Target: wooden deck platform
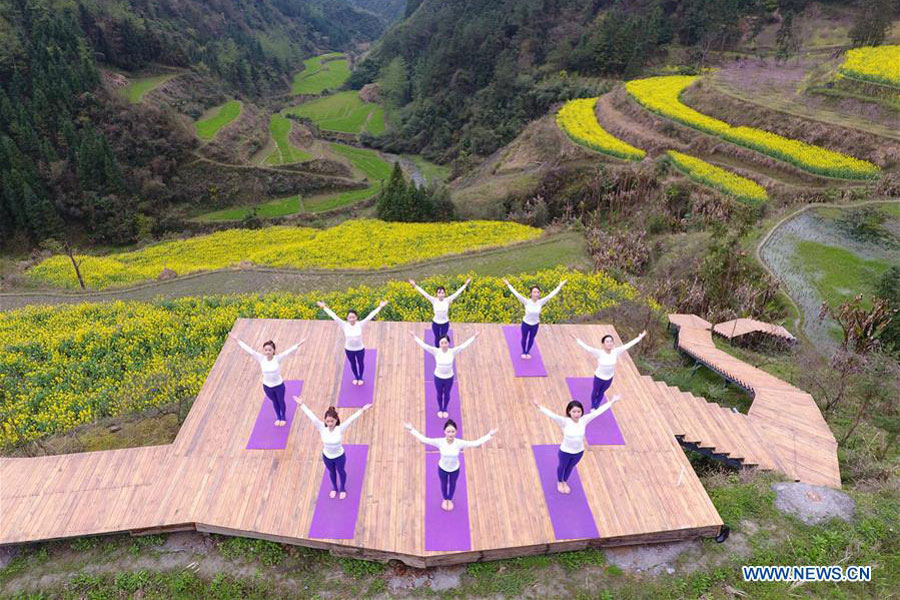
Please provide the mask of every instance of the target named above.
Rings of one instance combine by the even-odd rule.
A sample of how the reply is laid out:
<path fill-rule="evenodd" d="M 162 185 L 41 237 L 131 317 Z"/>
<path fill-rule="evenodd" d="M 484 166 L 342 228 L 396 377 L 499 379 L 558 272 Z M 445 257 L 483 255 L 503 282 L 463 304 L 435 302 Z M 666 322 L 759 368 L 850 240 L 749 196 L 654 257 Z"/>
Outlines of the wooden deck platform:
<path fill-rule="evenodd" d="M 770 374 L 743 362 L 716 347 L 710 329 L 683 325 L 678 330 L 677 347 L 699 362 L 752 393 L 755 397 L 747 415 L 739 415 L 740 435 L 732 435 L 723 443 L 713 438 L 722 434 L 727 430 L 711 429 L 702 420 L 720 416 L 713 408 L 696 405 L 679 416 L 680 420 L 670 416 L 673 432 L 704 438 L 703 442 L 727 453 L 734 453 L 758 467 L 779 470 L 797 481 L 839 488 L 841 483 L 836 440 L 811 395 Z M 693 420 L 687 415 L 698 413 Z M 754 445 L 753 439 L 761 442 Z"/>
<path fill-rule="evenodd" d="M 788 330 L 781 326 L 753 319 L 745 318 L 740 318 L 716 324 L 713 328 L 713 332 L 729 340 L 735 340 L 744 336 L 751 335 L 765 335 L 789 343 L 795 343 L 796 339 Z"/>
<path fill-rule="evenodd" d="M 181 528 L 247 536 L 328 549 L 345 555 L 378 560 L 397 559 L 414 566 L 450 564 L 573 549 L 587 546 L 655 542 L 718 534 L 722 522 L 671 430 L 656 383 L 641 377 L 627 354 L 621 357 L 612 391 L 625 397 L 614 409 L 626 445 L 590 447 L 578 468 L 600 537 L 594 539 L 556 540 L 531 449 L 532 444 L 559 444 L 560 429 L 530 405 L 530 397 L 561 412 L 569 399 L 566 376 L 591 377 L 595 361 L 569 338 L 570 331 L 596 347 L 613 327 L 601 325 L 543 325 L 537 339 L 550 377 L 515 378 L 500 324 L 453 324 L 455 334 L 462 339 L 480 330 L 479 340 L 457 358 L 464 437 L 472 438 L 497 425 L 501 431 L 488 445 L 465 452 L 472 550 L 465 552 L 425 551 L 425 448 L 402 429 L 404 420 L 423 427 L 425 409 L 423 352 L 410 340 L 407 330 L 425 331 L 426 324 L 373 322 L 366 329 L 366 345 L 379 351 L 377 370 L 368 379 L 375 387 L 374 408 L 351 427 L 345 442 L 370 446 L 357 525 L 353 540 L 320 540 L 307 537 L 324 468 L 319 437 L 308 421 L 296 415 L 285 450 L 245 450 L 262 399 L 257 365 L 231 341 L 224 346 L 175 441 L 171 445 L 48 457 L 0 459 L 0 545 L 113 532 L 150 532 Z M 319 415 L 336 400 L 344 361 L 341 331 L 330 321 L 264 320 L 238 319 L 232 331 L 256 348 L 269 338 L 283 346 L 308 336 L 308 343 L 282 365 L 285 379 L 304 379 L 304 399 Z"/>

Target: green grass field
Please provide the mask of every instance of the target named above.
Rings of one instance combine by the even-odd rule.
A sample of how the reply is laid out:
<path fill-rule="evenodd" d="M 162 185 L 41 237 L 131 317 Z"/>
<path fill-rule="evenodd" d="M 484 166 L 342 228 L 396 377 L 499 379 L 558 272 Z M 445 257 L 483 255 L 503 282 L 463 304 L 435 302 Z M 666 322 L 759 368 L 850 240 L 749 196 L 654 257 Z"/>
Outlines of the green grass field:
<path fill-rule="evenodd" d="M 393 164 L 383 160 L 377 152 L 369 149 L 359 148 L 338 143 L 329 144 L 331 149 L 346 158 L 353 166 L 364 174 L 368 179 L 376 181 L 383 180 L 387 180 L 390 176 Z"/>
<path fill-rule="evenodd" d="M 214 138 L 220 129 L 233 121 L 240 115 L 242 108 L 242 103 L 237 100 L 231 100 L 221 106 L 215 114 L 211 118 L 195 122 L 196 134 L 202 139 L 208 141 Z"/>
<path fill-rule="evenodd" d="M 446 181 L 449 177 L 451 169 L 445 166 L 436 164 L 431 162 L 419 155 L 404 155 L 404 157 L 409 159 L 414 162 L 422 174 L 426 179 L 428 184 L 435 181 L 440 182 Z"/>
<path fill-rule="evenodd" d="M 796 248 L 795 266 L 809 274 L 810 281 L 823 299 L 831 306 L 836 306 L 860 293 L 870 297 L 874 286 L 880 277 L 890 266 L 887 261 L 862 259 L 854 253 L 846 249 L 810 241 L 800 241 Z"/>
<path fill-rule="evenodd" d="M 290 119 L 277 114 L 272 114 L 269 126 L 269 133 L 275 141 L 277 148 L 273 153 L 266 158 L 265 164 L 270 165 L 281 165 L 297 163 L 311 159 L 313 155 L 298 148 L 291 143 L 289 137 L 291 131 L 292 123 Z"/>
<path fill-rule="evenodd" d="M 158 87 L 167 81 L 178 75 L 178 73 L 167 73 L 160 75 L 133 79 L 129 84 L 120 90 L 121 92 L 128 100 L 131 104 L 139 103 L 147 93 Z"/>
<path fill-rule="evenodd" d="M 335 52 L 304 60 L 304 69 L 295 75 L 292 85 L 292 95 L 309 94 L 319 94 L 328 89 L 334 90 L 340 87 L 350 76 L 349 62 L 344 58 L 336 59 L 336 57 L 344 57 L 343 53 Z"/>
<path fill-rule="evenodd" d="M 351 90 L 316 99 L 284 110 L 282 114 L 292 114 L 310 119 L 321 128 L 326 130 L 357 134 L 366 131 L 376 135 L 382 133 L 385 127 L 383 107 L 376 104 L 366 103 L 360 100 L 356 91 Z"/>
<path fill-rule="evenodd" d="M 251 214 L 253 208 L 257 208 L 257 216 L 261 218 L 273 218 L 295 214 L 301 211 L 301 204 L 299 195 L 293 195 L 288 197 L 272 200 L 259 205 L 234 207 L 203 214 L 192 220 L 203 222 L 239 221 Z"/>

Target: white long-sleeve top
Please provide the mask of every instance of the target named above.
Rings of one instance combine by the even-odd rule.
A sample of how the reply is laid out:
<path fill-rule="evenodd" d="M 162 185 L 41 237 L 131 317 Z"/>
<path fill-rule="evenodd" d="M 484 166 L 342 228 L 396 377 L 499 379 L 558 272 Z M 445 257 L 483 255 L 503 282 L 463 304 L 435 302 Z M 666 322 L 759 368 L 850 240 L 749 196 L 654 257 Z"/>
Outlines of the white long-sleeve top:
<path fill-rule="evenodd" d="M 596 357 L 597 361 L 597 367 L 595 371 L 595 376 L 600 379 L 607 381 L 613 378 L 616 364 L 619 356 L 640 341 L 642 337 L 637 337 L 627 343 L 614 348 L 608 352 L 604 349 L 599 349 L 588 345 L 578 338 L 575 339 L 579 345 Z"/>
<path fill-rule="evenodd" d="M 491 434 L 489 433 L 474 441 L 468 441 L 457 438 L 455 438 L 452 444 L 447 442 L 446 437 L 434 438 L 430 438 L 426 437 L 415 429 L 410 429 L 411 433 L 424 444 L 430 445 L 439 449 L 440 453 L 439 467 L 446 472 L 452 472 L 457 471 L 460 467 L 459 455 L 462 449 L 467 448 L 480 446 L 491 439 Z"/>
<path fill-rule="evenodd" d="M 265 355 L 256 351 L 251 347 L 242 341 L 238 340 L 238 344 L 242 349 L 255 358 L 261 367 L 263 384 L 269 387 L 274 387 L 279 385 L 284 382 L 280 372 L 280 364 L 283 359 L 298 349 L 299 344 L 294 344 L 283 352 L 274 356 L 271 360 Z"/>
<path fill-rule="evenodd" d="M 446 352 L 441 348 L 432 346 L 426 343 L 417 337 L 414 338 L 417 344 L 421 346 L 425 351 L 431 354 L 435 357 L 435 365 L 434 376 L 443 379 L 448 379 L 454 376 L 454 360 L 456 355 L 474 342 L 476 336 L 473 336 L 458 346 L 449 348 Z"/>
<path fill-rule="evenodd" d="M 364 345 L 362 339 L 362 326 L 374 318 L 382 307 L 378 306 L 364 318 L 352 325 L 346 321 L 337 316 L 330 308 L 326 307 L 323 309 L 326 313 L 330 317 L 340 325 L 345 336 L 345 341 L 344 348 L 347 350 L 356 351 L 364 349 Z"/>
<path fill-rule="evenodd" d="M 334 459 L 339 457 L 344 454 L 344 450 L 342 446 L 343 434 L 352 422 L 358 418 L 364 411 L 360 409 L 354 413 L 343 422 L 330 430 L 305 404 L 300 406 L 302 410 L 313 423 L 316 428 L 319 432 L 323 443 L 323 454 L 330 459 Z"/>
<path fill-rule="evenodd" d="M 557 287 L 544 297 L 540 298 L 536 301 L 519 293 L 512 285 L 507 283 L 508 288 L 523 304 L 525 308 L 525 313 L 523 320 L 526 324 L 533 325 L 539 324 L 540 320 L 540 315 L 542 307 L 551 299 L 558 294 L 564 284 L 561 282 Z"/>
<path fill-rule="evenodd" d="M 450 305 L 462 292 L 467 286 L 469 282 L 466 282 L 455 292 L 451 295 L 446 297 L 442 300 L 427 293 L 424 289 L 417 285 L 414 286 L 419 293 L 431 302 L 434 312 L 433 323 L 442 324 L 449 322 L 449 309 Z"/>
<path fill-rule="evenodd" d="M 567 453 L 574 454 L 584 451 L 585 447 L 584 443 L 585 439 L 587 425 L 593 420 L 605 412 L 611 407 L 611 403 L 606 402 L 597 409 L 582 416 L 577 423 L 569 417 L 559 415 L 542 406 L 538 408 L 541 412 L 549 417 L 561 427 L 563 431 L 563 440 L 560 446 L 560 450 Z"/>

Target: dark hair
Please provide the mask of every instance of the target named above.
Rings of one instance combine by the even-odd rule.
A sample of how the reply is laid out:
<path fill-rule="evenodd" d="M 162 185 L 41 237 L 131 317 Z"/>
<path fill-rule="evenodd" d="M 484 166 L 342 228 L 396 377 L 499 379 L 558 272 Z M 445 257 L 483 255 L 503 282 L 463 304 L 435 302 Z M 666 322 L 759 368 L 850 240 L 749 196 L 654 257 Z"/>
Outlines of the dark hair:
<path fill-rule="evenodd" d="M 336 420 L 336 425 L 340 425 L 340 418 L 334 406 L 329 406 L 325 413 L 325 419 L 331 417 Z"/>
<path fill-rule="evenodd" d="M 571 410 L 576 407 L 580 409 L 584 415 L 584 410 L 583 406 L 581 402 L 577 400 L 572 400 L 567 404 L 565 412 L 566 416 L 571 418 L 570 415 Z"/>
<path fill-rule="evenodd" d="M 449 345 L 450 341 L 450 340 L 449 336 L 445 335 L 438 340 L 438 345 L 440 345 L 440 342 L 444 340 L 447 340 Z"/>
<path fill-rule="evenodd" d="M 542 291 L 539 285 L 534 285 L 530 287 L 530 292 L 536 289 L 540 292 Z"/>
<path fill-rule="evenodd" d="M 436 288 L 436 292 L 444 291 L 446 294 L 446 288 L 443 286 L 439 286 Z"/>
<path fill-rule="evenodd" d="M 352 314 L 358 317 L 358 314 L 356 310 L 352 309 L 350 310 L 348 310 L 348 315 L 351 314 Z"/>
<path fill-rule="evenodd" d="M 450 419 L 447 419 L 442 429 L 442 431 L 446 431 L 447 427 L 451 426 L 458 431 L 458 427 L 454 420 Z"/>
<path fill-rule="evenodd" d="M 272 340 L 268 340 L 263 344 L 263 348 L 268 347 L 266 346 L 271 346 L 273 350 L 273 352 L 276 348 L 275 344 Z"/>
<path fill-rule="evenodd" d="M 607 334 L 603 336 L 601 340 L 601 343 L 606 343 L 604 342 L 608 339 L 606 338 L 613 339 L 613 336 L 609 334 Z"/>

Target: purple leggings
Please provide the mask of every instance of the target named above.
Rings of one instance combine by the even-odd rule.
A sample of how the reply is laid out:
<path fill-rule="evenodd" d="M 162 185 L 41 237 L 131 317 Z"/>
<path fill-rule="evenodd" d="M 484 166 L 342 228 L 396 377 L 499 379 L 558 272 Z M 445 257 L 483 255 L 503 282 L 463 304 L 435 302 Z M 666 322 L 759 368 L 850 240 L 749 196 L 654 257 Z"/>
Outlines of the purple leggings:
<path fill-rule="evenodd" d="M 604 380 L 594 376 L 591 397 L 591 401 L 592 411 L 598 408 L 602 402 L 605 392 L 608 390 L 612 383 L 612 377 L 608 380 Z"/>
<path fill-rule="evenodd" d="M 440 480 L 442 496 L 444 500 L 452 500 L 456 487 L 457 480 L 459 476 L 460 469 L 450 472 L 444 471 L 442 468 L 438 467 L 438 472 Z"/>
<path fill-rule="evenodd" d="M 439 411 L 446 412 L 450 401 L 450 396 L 453 385 L 453 377 L 447 378 L 446 379 L 435 376 L 434 381 Z"/>
<path fill-rule="evenodd" d="M 328 471 L 332 486 L 335 491 L 344 492 L 347 475 L 345 470 L 346 458 L 346 454 L 342 454 L 338 457 L 333 459 L 329 458 L 323 454 L 323 460 Z M 338 475 L 340 479 L 340 485 L 338 488 Z"/>
<path fill-rule="evenodd" d="M 363 380 L 365 349 L 360 350 L 345 350 L 346 355 L 351 367 L 355 380 Z"/>
<path fill-rule="evenodd" d="M 558 482 L 566 482 L 577 464 L 581 459 L 583 457 L 584 451 L 574 454 L 566 452 L 560 449 L 558 452 L 559 464 L 558 462 L 557 474 Z"/>
<path fill-rule="evenodd" d="M 265 394 L 271 400 L 276 415 L 276 419 L 280 421 L 286 420 L 285 389 L 286 391 L 285 385 L 283 382 L 277 386 L 271 387 L 263 385 Z"/>
<path fill-rule="evenodd" d="M 539 326 L 539 324 L 531 325 L 523 321 L 521 324 L 521 345 L 523 354 L 530 354 Z"/>

